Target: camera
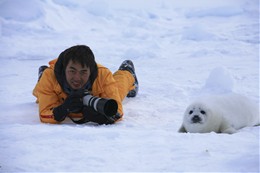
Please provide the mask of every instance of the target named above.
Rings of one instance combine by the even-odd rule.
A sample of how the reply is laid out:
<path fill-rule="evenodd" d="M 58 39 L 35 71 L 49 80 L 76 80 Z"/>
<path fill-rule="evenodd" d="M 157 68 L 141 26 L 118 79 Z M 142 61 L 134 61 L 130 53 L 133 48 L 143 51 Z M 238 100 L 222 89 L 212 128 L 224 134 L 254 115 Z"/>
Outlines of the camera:
<path fill-rule="evenodd" d="M 116 101 L 113 99 L 107 99 L 93 96 L 88 92 L 84 92 L 83 103 L 84 105 L 92 107 L 94 110 L 102 114 L 110 117 L 114 115 L 116 115 L 118 109 L 118 105 Z"/>

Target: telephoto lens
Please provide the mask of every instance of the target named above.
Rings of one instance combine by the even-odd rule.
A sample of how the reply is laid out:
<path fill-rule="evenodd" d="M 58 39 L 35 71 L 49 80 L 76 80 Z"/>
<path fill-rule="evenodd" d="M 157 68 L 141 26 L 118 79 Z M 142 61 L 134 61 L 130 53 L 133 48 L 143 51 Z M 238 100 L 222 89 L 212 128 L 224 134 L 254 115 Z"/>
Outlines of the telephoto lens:
<path fill-rule="evenodd" d="M 118 109 L 118 105 L 116 101 L 113 99 L 108 99 L 92 96 L 90 93 L 86 92 L 84 93 L 86 94 L 83 98 L 83 103 L 84 105 L 92 107 L 93 109 L 102 114 L 107 116 L 111 116 L 116 115 Z"/>

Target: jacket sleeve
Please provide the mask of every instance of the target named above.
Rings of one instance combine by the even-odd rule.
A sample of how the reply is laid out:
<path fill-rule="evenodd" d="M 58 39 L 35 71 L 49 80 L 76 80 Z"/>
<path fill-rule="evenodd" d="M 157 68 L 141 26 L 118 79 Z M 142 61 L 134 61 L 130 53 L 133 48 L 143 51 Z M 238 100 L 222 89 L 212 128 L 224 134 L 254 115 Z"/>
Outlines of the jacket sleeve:
<path fill-rule="evenodd" d="M 121 116 L 123 116 L 123 112 L 122 101 L 121 101 L 118 89 L 117 84 L 113 76 L 112 72 L 108 69 L 102 66 L 103 67 L 99 67 L 98 72 L 98 76 L 96 80 L 93 85 L 92 91 L 94 96 L 96 96 L 104 98 L 108 98 L 116 100 L 116 101 L 118 105 L 118 112 L 119 112 Z"/>
<path fill-rule="evenodd" d="M 63 103 L 59 96 L 63 92 L 58 92 L 56 91 L 60 91 L 55 88 L 59 87 L 58 83 L 55 78 L 53 71 L 51 68 L 49 68 L 45 70 L 40 80 L 35 87 L 33 91 L 33 94 L 37 97 L 37 101 L 39 104 L 39 113 L 40 119 L 42 122 L 49 123 L 58 123 L 58 122 L 54 120 L 53 112 L 53 108 L 58 106 Z"/>

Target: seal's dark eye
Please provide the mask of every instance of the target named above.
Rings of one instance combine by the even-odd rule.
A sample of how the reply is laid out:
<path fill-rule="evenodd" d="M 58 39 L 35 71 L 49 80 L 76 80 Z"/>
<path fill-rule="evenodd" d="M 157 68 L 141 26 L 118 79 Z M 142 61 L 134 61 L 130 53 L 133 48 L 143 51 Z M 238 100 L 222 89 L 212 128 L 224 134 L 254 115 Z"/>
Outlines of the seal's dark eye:
<path fill-rule="evenodd" d="M 193 113 L 192 109 L 190 112 L 189 110 L 189 114 L 192 114 Z"/>
<path fill-rule="evenodd" d="M 206 114 L 206 112 L 202 110 L 201 112 L 200 110 L 201 114 Z"/>

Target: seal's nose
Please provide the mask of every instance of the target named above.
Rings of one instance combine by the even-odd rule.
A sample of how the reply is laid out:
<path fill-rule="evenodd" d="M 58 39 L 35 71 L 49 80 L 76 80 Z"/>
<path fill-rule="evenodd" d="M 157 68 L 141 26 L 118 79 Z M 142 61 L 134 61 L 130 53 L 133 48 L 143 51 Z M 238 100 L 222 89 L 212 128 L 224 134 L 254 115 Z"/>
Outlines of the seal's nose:
<path fill-rule="evenodd" d="M 192 118 L 192 122 L 195 123 L 197 123 L 201 121 L 201 119 L 198 115 L 194 115 Z"/>

